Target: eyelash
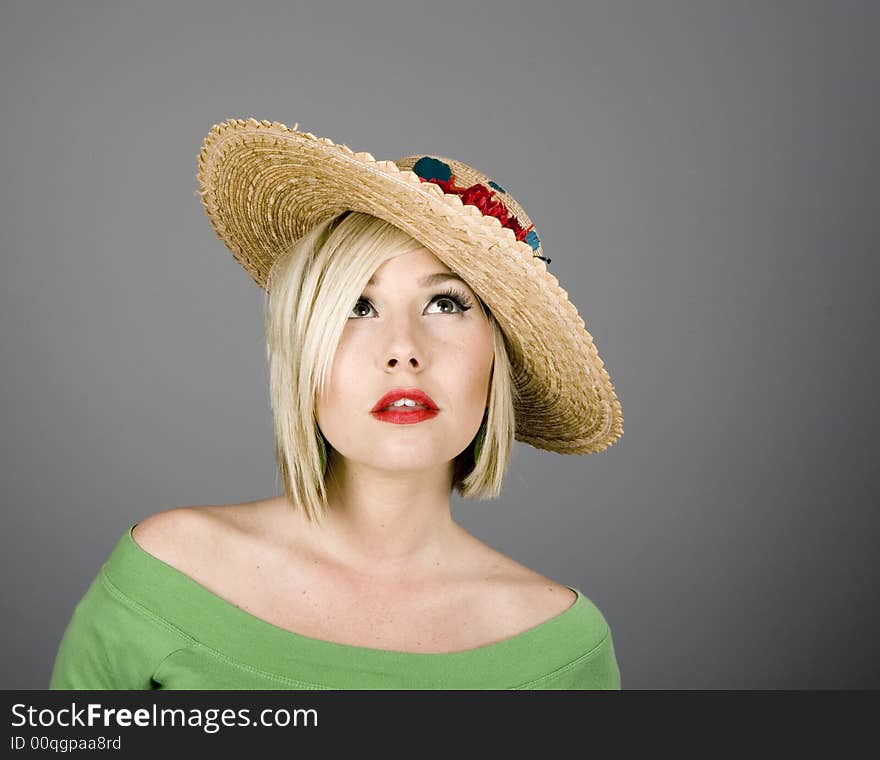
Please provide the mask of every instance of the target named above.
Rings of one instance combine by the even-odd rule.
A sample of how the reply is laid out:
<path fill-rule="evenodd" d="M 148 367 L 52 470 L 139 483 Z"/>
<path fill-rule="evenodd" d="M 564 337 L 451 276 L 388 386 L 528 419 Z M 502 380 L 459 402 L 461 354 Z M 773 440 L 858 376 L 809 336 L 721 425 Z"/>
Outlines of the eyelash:
<path fill-rule="evenodd" d="M 439 298 L 446 298 L 452 300 L 459 308 L 461 314 L 472 308 L 471 300 L 462 292 L 452 287 L 450 287 L 443 292 L 435 294 L 431 299 L 430 304 Z M 371 308 L 374 308 L 368 299 L 362 297 L 356 302 L 355 306 L 361 303 L 369 304 Z M 362 319 L 365 317 L 359 316 L 354 319 Z"/>

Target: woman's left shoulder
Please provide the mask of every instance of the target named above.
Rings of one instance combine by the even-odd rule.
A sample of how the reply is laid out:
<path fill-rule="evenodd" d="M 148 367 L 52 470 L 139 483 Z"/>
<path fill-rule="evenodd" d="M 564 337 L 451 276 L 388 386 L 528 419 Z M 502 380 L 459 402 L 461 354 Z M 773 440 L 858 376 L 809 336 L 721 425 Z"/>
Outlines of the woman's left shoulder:
<path fill-rule="evenodd" d="M 577 593 L 568 586 L 545 576 L 475 538 L 481 559 L 481 575 L 489 581 L 487 588 L 498 605 L 498 611 L 511 619 L 522 620 L 524 625 L 540 623 L 565 611 L 574 605 L 578 598 Z"/>
<path fill-rule="evenodd" d="M 512 598 L 526 616 L 533 620 L 544 621 L 563 613 L 574 605 L 578 598 L 578 594 L 566 585 L 546 577 L 529 568 L 525 568 L 526 572 L 511 578 L 510 583 Z"/>

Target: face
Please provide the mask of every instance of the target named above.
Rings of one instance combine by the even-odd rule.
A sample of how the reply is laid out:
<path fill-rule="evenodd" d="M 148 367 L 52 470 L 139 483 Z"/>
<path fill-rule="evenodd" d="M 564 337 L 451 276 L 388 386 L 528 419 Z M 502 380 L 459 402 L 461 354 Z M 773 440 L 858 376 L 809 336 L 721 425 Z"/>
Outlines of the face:
<path fill-rule="evenodd" d="M 420 246 L 379 266 L 357 303 L 353 304 L 332 365 L 330 384 L 315 406 L 320 428 L 338 456 L 383 471 L 416 471 L 446 466 L 468 446 L 478 431 L 486 409 L 494 356 L 492 329 L 473 292 L 466 283 L 453 279 L 426 284 L 419 281 L 434 273 L 452 273 L 432 252 Z M 419 389 L 428 395 L 440 412 L 420 422 L 398 424 L 378 419 L 371 412 L 381 397 L 392 388 Z"/>

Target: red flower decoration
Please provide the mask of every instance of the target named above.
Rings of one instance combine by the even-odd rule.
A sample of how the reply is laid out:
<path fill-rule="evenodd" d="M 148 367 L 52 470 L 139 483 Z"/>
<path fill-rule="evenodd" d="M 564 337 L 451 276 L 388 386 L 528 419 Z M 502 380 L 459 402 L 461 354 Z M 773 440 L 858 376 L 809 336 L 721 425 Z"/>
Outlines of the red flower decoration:
<path fill-rule="evenodd" d="M 455 175 L 450 175 L 450 180 L 420 177 L 421 182 L 431 182 L 437 184 L 447 193 L 457 194 L 461 199 L 463 204 L 474 205 L 485 215 L 490 215 L 498 218 L 502 226 L 511 229 L 518 241 L 524 241 L 529 232 L 533 229 L 534 223 L 525 229 L 515 216 L 511 214 L 503 202 L 494 198 L 495 191 L 479 183 L 463 188 L 455 185 Z"/>

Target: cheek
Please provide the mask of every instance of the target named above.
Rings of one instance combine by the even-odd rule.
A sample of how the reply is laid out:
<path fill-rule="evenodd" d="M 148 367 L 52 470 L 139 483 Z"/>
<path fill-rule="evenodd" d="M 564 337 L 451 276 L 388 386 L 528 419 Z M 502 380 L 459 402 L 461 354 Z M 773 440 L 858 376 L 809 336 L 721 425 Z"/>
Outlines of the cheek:
<path fill-rule="evenodd" d="M 362 351 L 358 351 L 352 345 L 344 346 L 340 345 L 335 356 L 331 369 L 327 398 L 332 405 L 342 408 L 348 403 L 352 403 L 359 388 L 364 387 L 366 377 L 365 370 L 366 355 Z"/>
<path fill-rule="evenodd" d="M 444 373 L 450 377 L 452 386 L 458 386 L 461 391 L 475 398 L 480 397 L 480 404 L 488 389 L 494 355 L 491 339 L 487 340 L 482 336 L 478 337 L 473 336 L 470 340 L 456 342 L 450 345 L 447 355 L 443 361 Z"/>

